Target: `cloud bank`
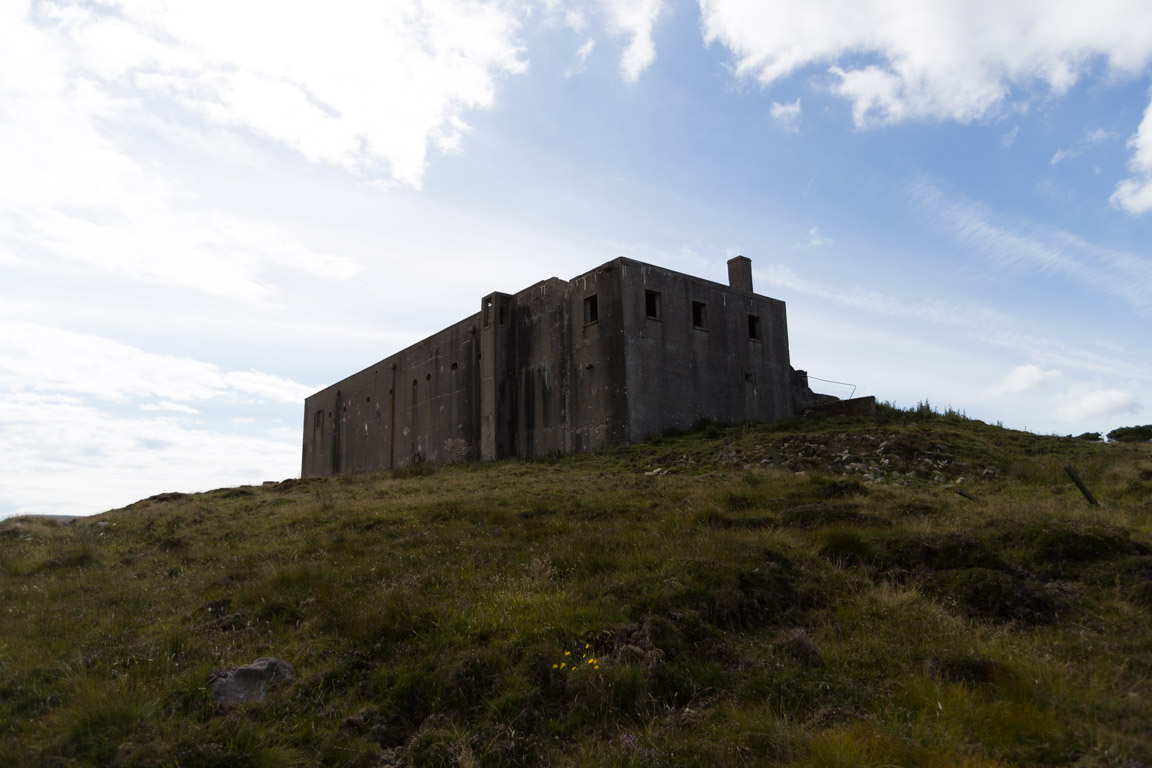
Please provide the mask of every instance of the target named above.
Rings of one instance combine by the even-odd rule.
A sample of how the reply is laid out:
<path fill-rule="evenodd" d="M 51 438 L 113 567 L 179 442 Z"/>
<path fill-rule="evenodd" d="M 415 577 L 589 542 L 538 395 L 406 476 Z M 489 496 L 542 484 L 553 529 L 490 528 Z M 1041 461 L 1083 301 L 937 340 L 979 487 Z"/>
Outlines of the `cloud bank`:
<path fill-rule="evenodd" d="M 1105 0 L 1090 4 L 1075 0 L 922 0 L 912 3 L 895 0 L 814 0 L 802 3 L 764 3 L 757 0 L 700 0 L 702 30 L 707 44 L 719 43 L 732 51 L 734 72 L 768 86 L 809 66 L 824 66 L 830 77 L 829 90 L 850 102 L 854 122 L 859 128 L 915 120 L 945 120 L 969 122 L 997 114 L 1016 99 L 1025 100 L 1036 92 L 1059 96 L 1103 66 L 1111 75 L 1133 77 L 1146 70 L 1152 58 L 1152 5 L 1144 0 Z M 1118 184 L 1112 204 L 1133 214 L 1152 210 L 1152 105 L 1131 141 L 1133 177 Z"/>

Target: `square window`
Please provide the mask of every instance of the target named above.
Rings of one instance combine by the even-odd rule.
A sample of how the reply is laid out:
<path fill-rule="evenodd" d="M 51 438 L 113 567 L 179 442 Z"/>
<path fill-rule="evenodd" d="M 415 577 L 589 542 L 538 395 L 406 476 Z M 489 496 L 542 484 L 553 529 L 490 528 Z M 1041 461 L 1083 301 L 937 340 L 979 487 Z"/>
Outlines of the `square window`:
<path fill-rule="evenodd" d="M 761 322 L 759 316 L 749 315 L 748 318 L 748 329 L 749 339 L 758 341 L 761 340 Z"/>
<path fill-rule="evenodd" d="M 645 290 L 645 308 L 646 316 L 651 319 L 661 319 L 661 293 L 656 291 Z"/>
<path fill-rule="evenodd" d="M 584 323 L 586 325 L 598 322 L 598 304 L 596 295 L 592 295 L 584 299 L 583 305 L 584 313 Z"/>
<path fill-rule="evenodd" d="M 692 301 L 692 321 L 693 327 L 700 329 L 707 329 L 707 306 L 705 303 Z"/>

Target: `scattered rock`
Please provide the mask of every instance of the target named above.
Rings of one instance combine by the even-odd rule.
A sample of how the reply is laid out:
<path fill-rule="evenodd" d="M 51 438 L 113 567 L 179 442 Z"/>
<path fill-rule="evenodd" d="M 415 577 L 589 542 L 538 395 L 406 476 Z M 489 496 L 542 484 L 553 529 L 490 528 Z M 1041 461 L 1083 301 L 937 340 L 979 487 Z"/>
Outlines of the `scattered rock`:
<path fill-rule="evenodd" d="M 273 657 L 262 657 L 249 664 L 230 670 L 214 673 L 209 680 L 208 687 L 213 700 L 221 704 L 232 705 L 240 704 L 250 700 L 262 701 L 271 688 L 282 682 L 289 682 L 294 678 L 295 668 L 289 663 Z"/>

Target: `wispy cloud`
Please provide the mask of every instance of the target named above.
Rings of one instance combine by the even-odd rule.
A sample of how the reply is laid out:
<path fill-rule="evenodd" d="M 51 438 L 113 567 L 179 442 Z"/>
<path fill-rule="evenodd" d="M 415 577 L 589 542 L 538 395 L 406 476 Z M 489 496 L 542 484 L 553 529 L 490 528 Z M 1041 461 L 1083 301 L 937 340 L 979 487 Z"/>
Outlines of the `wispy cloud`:
<path fill-rule="evenodd" d="M 950 326 L 966 328 L 983 328 L 1006 323 L 1009 318 L 1005 315 L 985 306 L 977 304 L 959 304 L 937 301 L 910 301 L 905 297 L 893 296 L 857 287 L 846 290 L 802 278 L 786 265 L 771 264 L 762 270 L 758 270 L 757 279 L 769 284 L 782 286 L 806 295 L 821 298 L 842 306 L 894 317 L 901 317 Z"/>
<path fill-rule="evenodd" d="M 994 395 L 1019 394 L 1031 390 L 1043 383 L 1061 376 L 1061 371 L 1054 369 L 1045 370 L 1035 365 L 1028 364 L 1015 367 L 998 383 L 989 388 L 989 393 Z"/>
<path fill-rule="evenodd" d="M 192 426 L 181 416 L 150 415 L 142 418 L 126 418 L 79 399 L 49 394 L 0 392 L 0 454 L 5 457 L 6 471 L 0 475 L 0 516 L 37 513 L 92 515 L 162 491 L 198 491 L 228 485 L 283 479 L 298 472 L 299 436 L 295 428 L 272 427 L 243 433 Z"/>
<path fill-rule="evenodd" d="M 1080 139 L 1070 147 L 1058 149 L 1050 160 L 1050 165 L 1055 165 L 1065 160 L 1079 157 L 1091 148 L 1119 137 L 1115 132 L 1100 128 L 1092 129 L 1085 129 Z"/>
<path fill-rule="evenodd" d="M 1065 422 L 1074 423 L 1092 419 L 1101 419 L 1127 414 L 1137 414 L 1143 409 L 1135 387 L 1111 387 L 1089 384 L 1081 384 L 1071 388 L 1057 398 L 1055 409 L 1056 416 Z"/>
<path fill-rule="evenodd" d="M 786 131 L 795 132 L 799 131 L 799 122 L 801 117 L 802 111 L 801 101 L 798 97 L 794 102 L 786 104 L 777 102 L 773 102 L 770 108 L 770 114 L 773 121 L 776 125 Z"/>
<path fill-rule="evenodd" d="M 833 240 L 823 234 L 818 226 L 813 226 L 808 233 L 809 237 L 808 241 L 808 245 L 812 247 L 824 247 L 832 244 Z"/>
<path fill-rule="evenodd" d="M 214 364 L 183 357 L 149 352 L 111 339 L 34 324 L 0 319 L 0 451 L 10 471 L 0 474 L 0 515 L 37 512 L 92 514 L 164 490 L 202 490 L 224 484 L 280 479 L 297 472 L 299 441 L 294 427 L 299 405 L 315 388 L 262 372 L 226 370 Z M 293 429 L 265 418 L 260 426 L 241 426 L 220 419 L 220 406 L 228 403 L 245 410 L 290 415 Z"/>
<path fill-rule="evenodd" d="M 565 76 L 568 77 L 584 72 L 586 68 L 586 63 L 595 48 L 596 41 L 590 37 L 576 52 L 576 63 L 566 71 Z"/>
<path fill-rule="evenodd" d="M 141 410 L 150 411 L 169 412 L 180 413 L 188 415 L 196 415 L 201 412 L 189 406 L 169 401 L 160 401 L 153 403 L 144 403 L 139 406 Z"/>
<path fill-rule="evenodd" d="M 0 393 L 36 392 L 45 394 L 89 397 L 111 402 L 157 399 L 159 403 L 184 404 L 218 398 L 241 399 L 272 403 L 297 404 L 317 388 L 256 371 L 227 371 L 214 364 L 183 357 L 149 352 L 107 338 L 29 323 L 0 319 Z"/>
<path fill-rule="evenodd" d="M 998 268 L 1054 274 L 1065 278 L 1080 286 L 1090 287 L 1108 298 L 1120 298 L 1142 314 L 1152 314 L 1152 260 L 1129 252 L 1095 245 L 1065 231 L 1018 222 L 1006 222 L 984 205 L 946 193 L 930 181 L 919 180 L 908 186 L 909 196 L 928 221 L 959 242 L 982 254 L 987 261 Z"/>

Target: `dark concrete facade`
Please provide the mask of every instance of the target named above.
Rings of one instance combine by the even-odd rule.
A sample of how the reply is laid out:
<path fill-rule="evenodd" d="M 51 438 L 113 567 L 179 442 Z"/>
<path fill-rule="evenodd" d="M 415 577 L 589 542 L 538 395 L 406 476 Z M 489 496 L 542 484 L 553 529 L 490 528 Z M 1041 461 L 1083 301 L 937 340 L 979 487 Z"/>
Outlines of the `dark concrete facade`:
<path fill-rule="evenodd" d="M 785 303 L 752 292 L 751 261 L 741 256 L 730 261 L 728 286 L 620 257 L 572 280 L 547 279 L 515 294 L 494 293 L 482 299 L 480 312 L 305 399 L 302 476 L 315 476 L 398 467 L 421 461 L 443 462 L 570 453 L 643 440 L 672 428 L 685 429 L 705 418 L 720 424 L 775 420 L 802 411 L 812 403 L 805 374 L 790 367 Z"/>

